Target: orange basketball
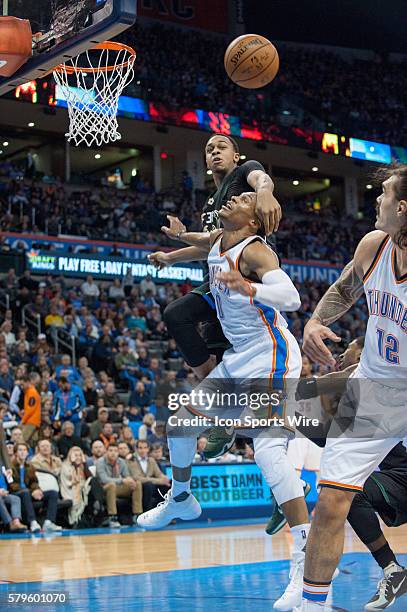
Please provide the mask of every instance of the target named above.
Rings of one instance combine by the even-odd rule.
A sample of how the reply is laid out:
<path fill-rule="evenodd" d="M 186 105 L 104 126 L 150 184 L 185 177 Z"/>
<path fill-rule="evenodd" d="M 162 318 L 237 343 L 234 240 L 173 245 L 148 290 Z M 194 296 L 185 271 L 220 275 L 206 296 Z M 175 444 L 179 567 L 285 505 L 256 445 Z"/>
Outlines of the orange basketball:
<path fill-rule="evenodd" d="M 263 36 L 252 34 L 247 34 L 237 38 L 230 43 L 225 53 L 224 62 L 225 68 L 228 75 L 233 82 L 242 87 L 252 89 L 263 87 L 271 82 L 277 74 L 279 67 L 279 58 L 277 50 L 273 44 Z"/>

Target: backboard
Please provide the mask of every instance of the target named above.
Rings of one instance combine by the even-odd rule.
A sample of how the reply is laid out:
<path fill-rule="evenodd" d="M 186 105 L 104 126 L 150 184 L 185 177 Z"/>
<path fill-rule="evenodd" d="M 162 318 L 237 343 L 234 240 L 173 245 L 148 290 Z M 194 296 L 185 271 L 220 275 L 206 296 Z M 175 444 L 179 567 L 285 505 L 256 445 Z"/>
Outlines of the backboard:
<path fill-rule="evenodd" d="M 112 39 L 136 22 L 136 0 L 0 0 L 0 15 L 7 15 L 29 20 L 33 34 L 42 33 L 33 48 L 33 55 L 21 68 L 10 77 L 0 77 L 0 95 L 4 94 L 21 84 L 43 76 L 57 65 L 72 57 L 77 56 L 99 42 Z"/>

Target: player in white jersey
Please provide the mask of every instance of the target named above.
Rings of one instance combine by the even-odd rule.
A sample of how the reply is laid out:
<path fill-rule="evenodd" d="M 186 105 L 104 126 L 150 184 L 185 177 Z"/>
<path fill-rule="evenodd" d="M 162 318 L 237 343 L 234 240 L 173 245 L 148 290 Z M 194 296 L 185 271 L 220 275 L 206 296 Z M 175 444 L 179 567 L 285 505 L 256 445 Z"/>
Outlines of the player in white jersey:
<path fill-rule="evenodd" d="M 220 214 L 224 229 L 209 233 L 188 233 L 183 235 L 183 240 L 208 252 L 210 286 L 224 334 L 233 346 L 225 352 L 222 362 L 190 394 L 189 402 L 169 418 L 167 432 L 173 475 L 172 486 L 163 503 L 138 517 L 138 525 L 147 529 L 156 529 L 167 525 L 173 518 L 192 519 L 201 514 L 200 505 L 190 493 L 191 465 L 195 454 L 197 436 L 212 424 L 216 416 L 227 419 L 241 420 L 241 429 L 254 438 L 255 459 L 291 527 L 294 542 L 293 561 L 290 583 L 282 597 L 273 605 L 277 610 L 290 610 L 301 601 L 304 548 L 309 528 L 309 519 L 301 482 L 286 454 L 287 444 L 292 434 L 286 427 L 285 415 L 277 410 L 289 410 L 290 402 L 278 400 L 274 407 L 268 401 L 257 411 L 250 405 L 259 388 L 281 398 L 280 391 L 293 395 L 294 380 L 299 378 L 301 367 L 301 356 L 299 347 L 280 311 L 296 310 L 301 305 L 298 293 L 289 277 L 280 269 L 277 256 L 259 235 L 260 224 L 255 213 L 256 194 L 248 192 L 231 198 L 222 208 Z M 266 428 L 250 427 L 257 415 L 265 416 L 279 426 Z M 223 394 L 221 400 L 215 399 L 215 406 L 210 403 L 219 391 Z M 231 404 L 226 401 L 228 394 L 237 394 Z M 242 404 L 239 400 L 246 392 L 249 399 Z"/>
<path fill-rule="evenodd" d="M 353 261 L 346 266 L 340 277 L 322 298 L 304 331 L 304 350 L 311 359 L 321 363 L 333 361 L 332 356 L 323 339 L 341 340 L 327 327 L 340 318 L 362 295 L 364 289 L 369 311 L 369 317 L 364 347 L 359 365 L 348 381 L 347 390 L 339 406 L 339 417 L 351 417 L 352 427 L 345 431 L 333 422 L 321 462 L 321 490 L 307 546 L 302 610 L 321 610 L 324 606 L 332 575 L 342 553 L 345 521 L 355 493 L 362 490 L 365 481 L 396 443 L 407 436 L 407 164 L 384 171 L 381 194 L 377 199 L 376 231 L 367 234 L 357 247 Z"/>

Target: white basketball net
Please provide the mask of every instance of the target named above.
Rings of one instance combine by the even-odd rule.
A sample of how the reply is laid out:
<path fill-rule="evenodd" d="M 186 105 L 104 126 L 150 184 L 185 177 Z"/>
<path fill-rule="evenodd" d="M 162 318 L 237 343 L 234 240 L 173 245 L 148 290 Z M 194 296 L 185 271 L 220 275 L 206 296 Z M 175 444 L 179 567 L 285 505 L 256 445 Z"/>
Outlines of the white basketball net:
<path fill-rule="evenodd" d="M 99 45 L 57 67 L 53 74 L 59 88 L 58 95 L 66 100 L 69 114 L 69 131 L 66 135 L 67 139 L 77 145 L 84 143 L 89 146 L 95 145 L 100 146 L 105 143 L 113 142 L 120 139 L 121 135 L 118 130 L 117 114 L 119 97 L 128 83 L 133 79 L 134 73 L 135 52 L 127 46 L 108 42 L 109 48 L 99 48 Z"/>

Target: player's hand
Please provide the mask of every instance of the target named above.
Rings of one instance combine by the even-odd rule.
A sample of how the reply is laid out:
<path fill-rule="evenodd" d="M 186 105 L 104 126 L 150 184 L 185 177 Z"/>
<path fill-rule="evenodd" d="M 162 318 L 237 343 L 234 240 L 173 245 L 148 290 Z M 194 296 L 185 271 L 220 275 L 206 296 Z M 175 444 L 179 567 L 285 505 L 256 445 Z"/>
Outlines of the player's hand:
<path fill-rule="evenodd" d="M 278 229 L 282 214 L 281 206 L 271 191 L 266 190 L 257 191 L 257 198 L 255 211 L 265 228 L 266 234 L 267 235 L 277 231 Z"/>
<path fill-rule="evenodd" d="M 161 229 L 169 238 L 174 239 L 178 239 L 178 234 L 182 232 L 186 232 L 186 226 L 181 222 L 179 218 L 171 215 L 166 215 L 169 222 L 170 227 L 162 226 Z"/>
<path fill-rule="evenodd" d="M 168 255 L 170 254 L 160 251 L 153 253 L 150 255 L 148 257 L 149 262 L 155 267 L 159 269 L 165 268 L 166 266 L 170 265 L 169 257 Z"/>
<path fill-rule="evenodd" d="M 303 345 L 303 349 L 307 356 L 313 361 L 322 365 L 335 365 L 335 361 L 329 348 L 324 344 L 323 340 L 328 339 L 338 343 L 342 339 L 338 336 L 327 327 L 322 324 L 316 319 L 311 319 L 306 325 L 304 329 Z"/>
<path fill-rule="evenodd" d="M 252 296 L 255 294 L 254 289 L 249 282 L 242 275 L 238 270 L 234 269 L 234 264 L 230 257 L 226 255 L 226 258 L 229 264 L 230 270 L 229 272 L 221 272 L 216 275 L 217 279 L 223 282 L 225 286 L 245 296 Z"/>

